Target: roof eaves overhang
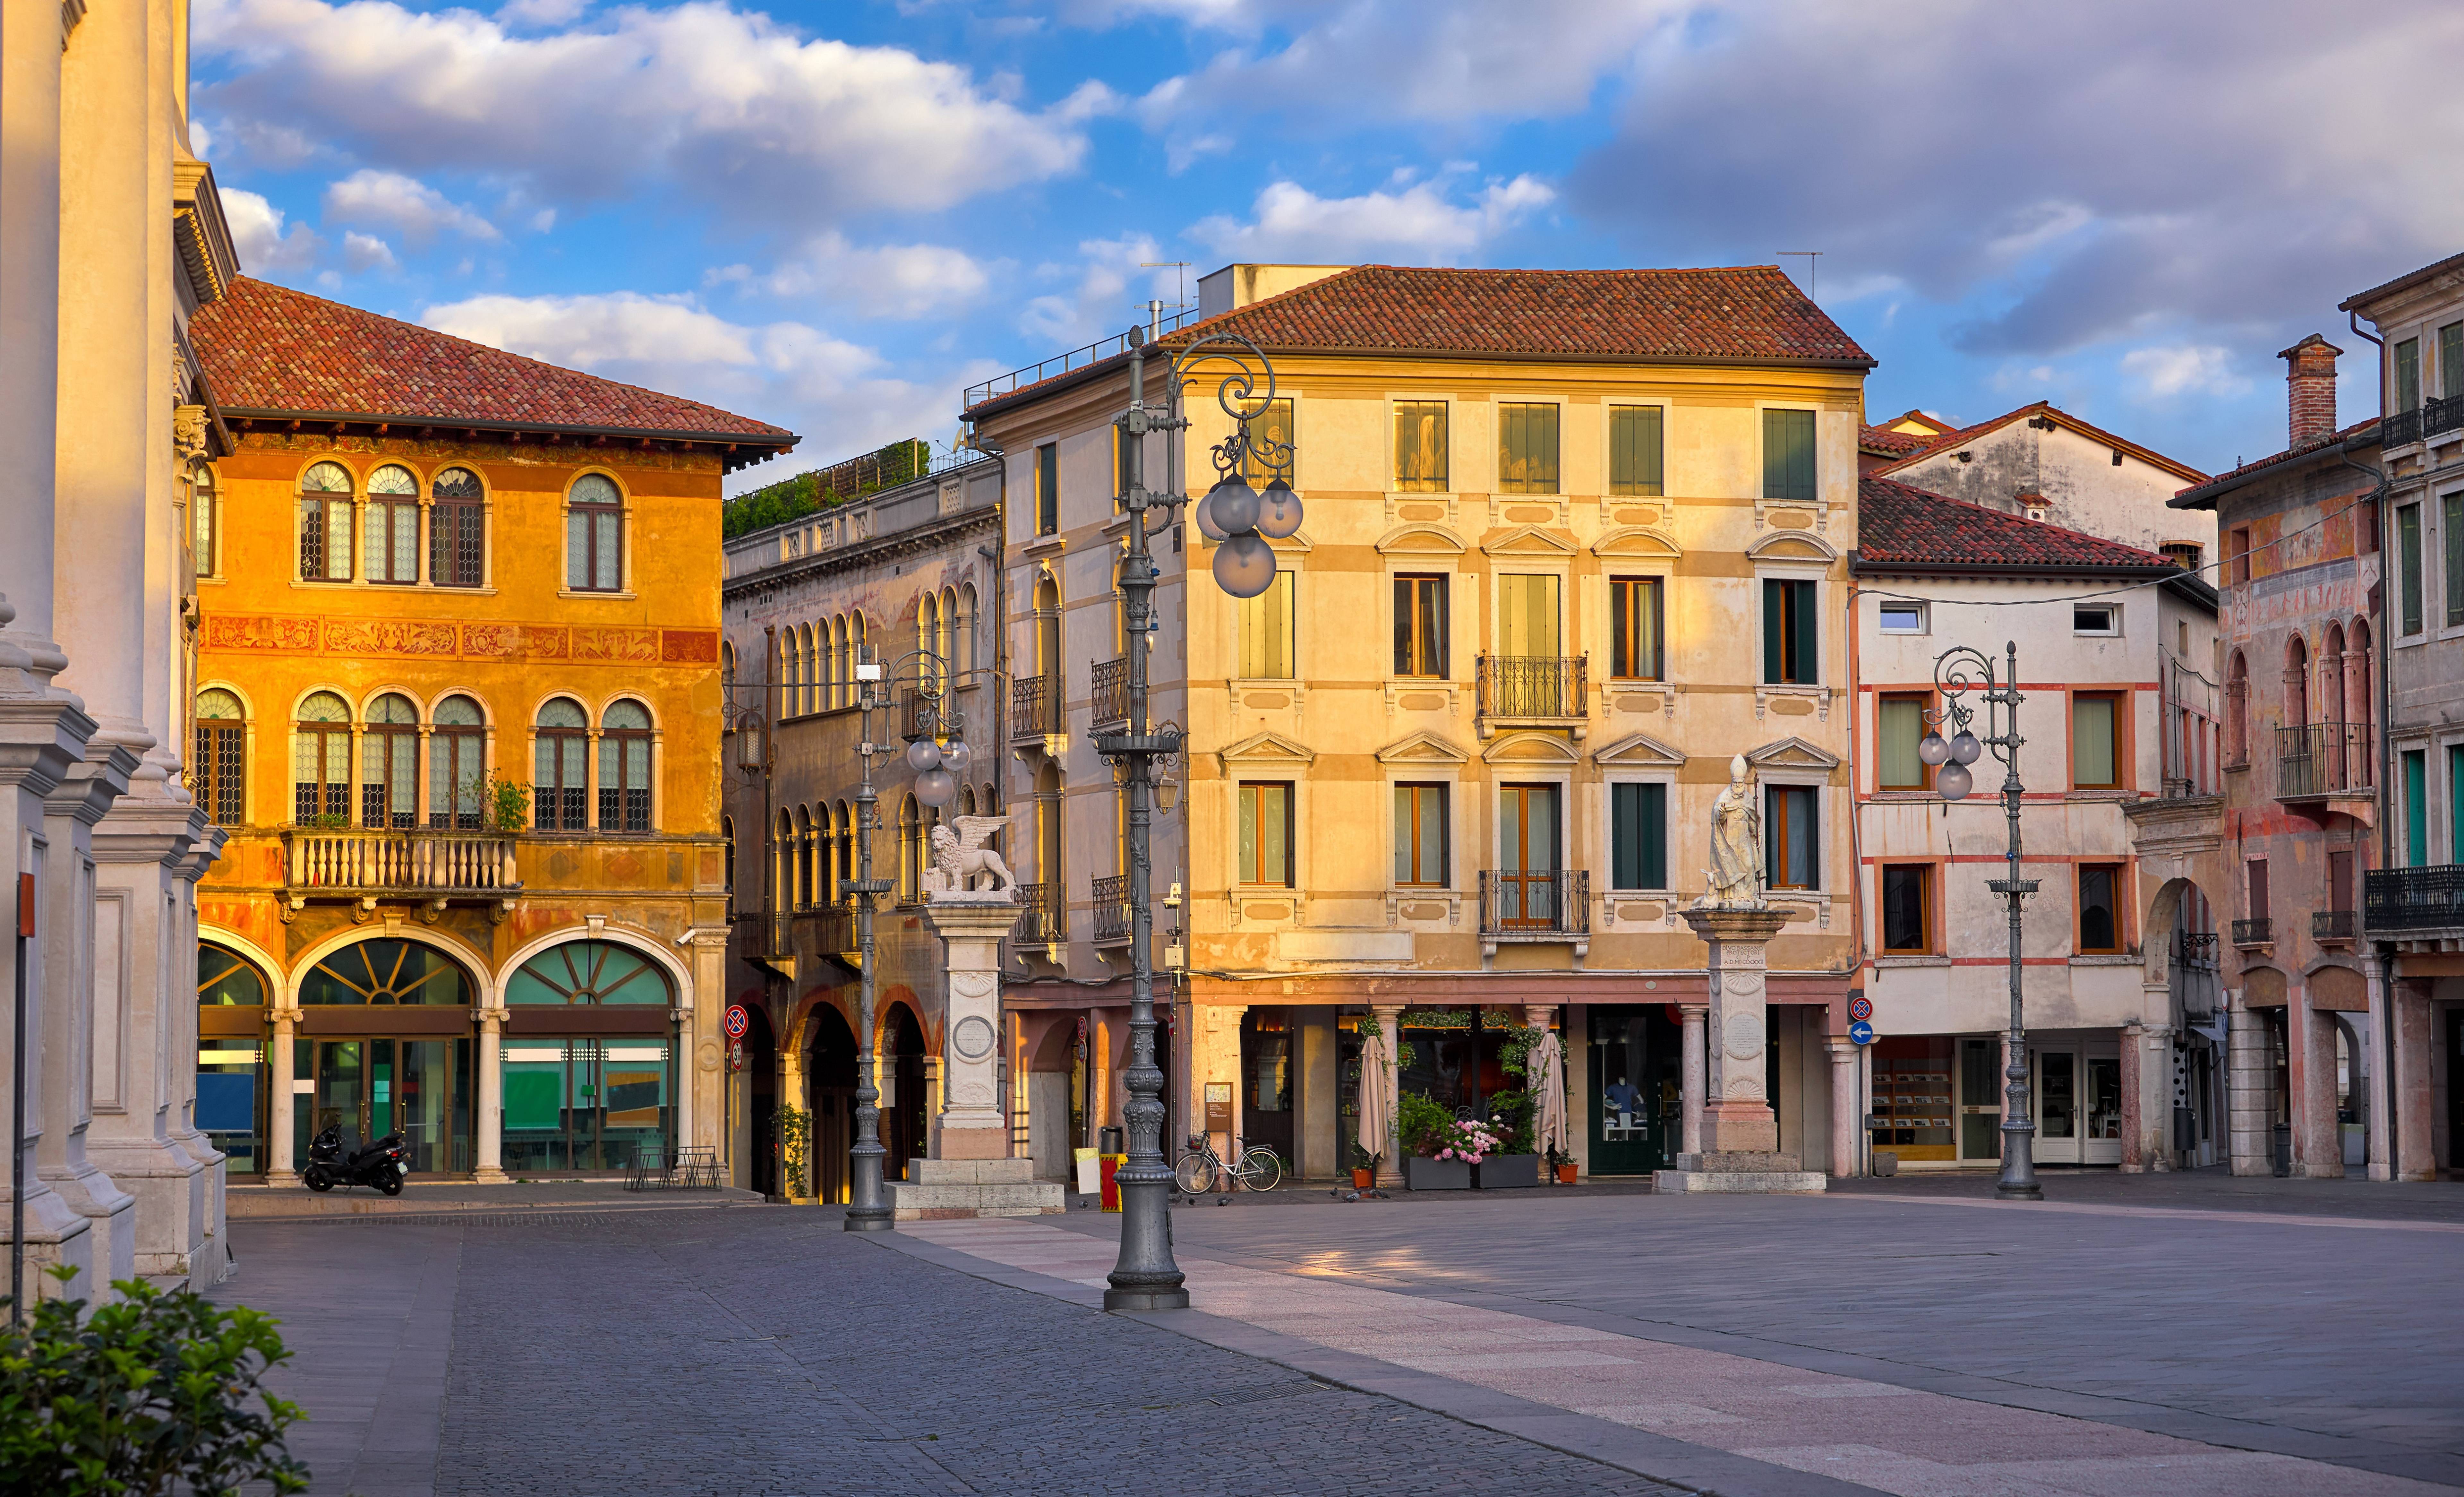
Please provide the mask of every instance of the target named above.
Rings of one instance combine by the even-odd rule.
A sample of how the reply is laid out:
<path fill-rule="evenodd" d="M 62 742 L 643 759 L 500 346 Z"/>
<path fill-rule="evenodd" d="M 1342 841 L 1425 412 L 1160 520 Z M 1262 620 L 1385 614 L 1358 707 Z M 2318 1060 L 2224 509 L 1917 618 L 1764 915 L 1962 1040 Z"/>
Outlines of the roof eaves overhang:
<path fill-rule="evenodd" d="M 792 431 L 770 434 L 552 424 L 419 414 L 296 410 L 260 407 L 222 407 L 221 415 L 229 422 L 246 423 L 258 421 L 385 426 L 558 437 L 593 437 L 642 442 L 664 441 L 726 448 L 728 473 L 791 451 L 802 439 Z"/>
<path fill-rule="evenodd" d="M 2213 510 L 2219 498 L 2263 479 L 2297 470 L 2301 464 L 2317 458 L 2332 457 L 2379 446 L 2378 427 L 2375 422 L 2351 436 L 2333 443 L 2325 443 L 2298 454 L 2263 462 L 2237 473 L 2223 475 L 2177 494 L 2166 501 L 2168 508 L 2184 510 Z"/>
<path fill-rule="evenodd" d="M 2464 253 L 2459 253 L 2420 268 L 2348 297 L 2339 303 L 2336 309 L 2368 315 L 2365 309 L 2371 303 L 2397 293 L 2408 290 L 2449 271 L 2464 268 Z"/>
<path fill-rule="evenodd" d="M 1623 355 L 1592 355 L 1544 351 L 1499 352 L 1444 349 L 1259 343 L 1265 354 L 1308 357 L 1524 363 L 1807 369 L 1863 373 L 1877 366 L 1878 361 L 1869 356 L 1857 359 L 1759 358 L 1746 356 Z M 1129 355 L 1118 354 L 1097 363 L 967 407 L 961 418 L 973 422 L 1071 389 L 1124 366 Z M 1170 336 L 1154 346 L 1167 353 L 1177 351 Z"/>
<path fill-rule="evenodd" d="M 2073 578 L 2102 580 L 2128 579 L 2159 580 L 2181 573 L 2172 563 L 2138 564 L 1893 561 L 1869 560 L 1860 550 L 1850 552 L 1851 574 L 1864 576 L 1925 576 L 1949 578 L 1995 578 L 2051 580 Z"/>

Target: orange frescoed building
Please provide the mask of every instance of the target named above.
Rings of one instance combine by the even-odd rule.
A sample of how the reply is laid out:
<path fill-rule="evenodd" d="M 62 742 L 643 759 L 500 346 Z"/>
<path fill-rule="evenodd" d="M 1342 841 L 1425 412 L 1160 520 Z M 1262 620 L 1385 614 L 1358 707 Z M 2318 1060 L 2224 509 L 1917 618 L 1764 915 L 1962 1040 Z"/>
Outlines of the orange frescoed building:
<path fill-rule="evenodd" d="M 720 803 L 719 507 L 725 473 L 792 448 L 793 433 L 709 407 L 535 362 L 262 282 L 241 279 L 193 324 L 198 354 L 233 443 L 197 498 L 192 792 L 231 839 L 200 899 L 200 1125 L 231 1155 L 232 1174 L 290 1183 L 325 1125 L 351 1140 L 404 1134 L 414 1172 L 482 1178 L 617 1171 L 675 1145 L 721 1146 L 726 1132 L 721 1018 L 730 878 Z"/>

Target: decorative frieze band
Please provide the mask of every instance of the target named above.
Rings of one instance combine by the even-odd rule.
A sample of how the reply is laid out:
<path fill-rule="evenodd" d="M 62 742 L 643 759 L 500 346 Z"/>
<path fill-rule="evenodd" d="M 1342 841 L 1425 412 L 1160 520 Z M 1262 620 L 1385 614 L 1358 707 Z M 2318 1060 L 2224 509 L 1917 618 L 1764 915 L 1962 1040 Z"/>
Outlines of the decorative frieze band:
<path fill-rule="evenodd" d="M 717 630 L 621 627 L 342 618 L 208 613 L 204 625 L 203 649 L 280 653 L 477 661 L 547 661 L 622 665 L 715 665 L 718 657 Z"/>

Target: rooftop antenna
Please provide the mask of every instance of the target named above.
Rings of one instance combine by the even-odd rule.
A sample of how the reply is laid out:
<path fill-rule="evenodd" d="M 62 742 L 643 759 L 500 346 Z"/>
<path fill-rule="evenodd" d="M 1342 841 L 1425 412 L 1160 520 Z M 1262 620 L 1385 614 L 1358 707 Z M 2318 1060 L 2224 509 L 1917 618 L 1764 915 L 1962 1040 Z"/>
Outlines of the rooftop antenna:
<path fill-rule="evenodd" d="M 1811 252 L 1773 252 L 1776 257 L 1792 257 L 1802 256 L 1808 258 L 1809 286 L 1808 290 L 1809 299 L 1818 299 L 1818 259 L 1825 252 L 1815 251 Z"/>
<path fill-rule="evenodd" d="M 1186 311 L 1189 305 L 1186 296 L 1186 271 L 1192 262 L 1177 261 L 1173 262 L 1140 262 L 1140 268 L 1174 268 L 1177 271 L 1176 312 Z M 1160 336 L 1159 316 L 1160 302 L 1149 302 L 1148 306 L 1153 323 L 1151 331 Z"/>

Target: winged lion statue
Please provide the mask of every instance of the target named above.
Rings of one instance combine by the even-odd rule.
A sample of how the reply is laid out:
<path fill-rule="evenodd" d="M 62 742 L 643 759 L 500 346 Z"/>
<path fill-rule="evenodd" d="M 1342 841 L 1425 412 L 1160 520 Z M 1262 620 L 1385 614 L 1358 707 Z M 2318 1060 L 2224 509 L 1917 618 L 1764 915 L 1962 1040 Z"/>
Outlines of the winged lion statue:
<path fill-rule="evenodd" d="M 934 828 L 931 834 L 932 866 L 927 874 L 928 892 L 976 892 L 976 879 L 986 876 L 995 881 L 987 892 L 1001 892 L 1015 889 L 1015 879 L 999 853 L 986 845 L 991 837 L 1007 825 L 1007 818 L 960 815 Z"/>

